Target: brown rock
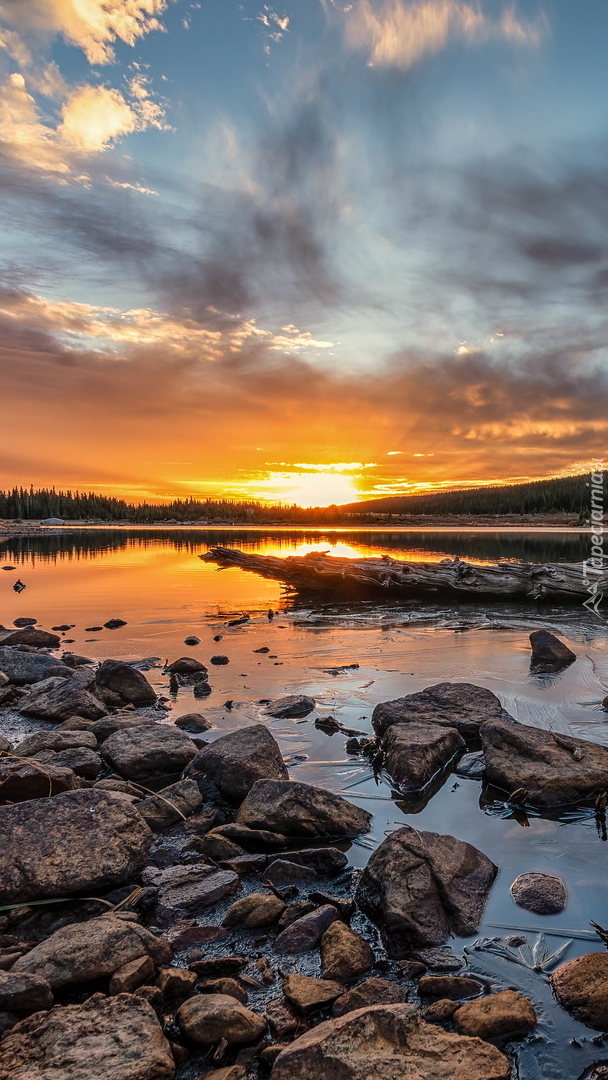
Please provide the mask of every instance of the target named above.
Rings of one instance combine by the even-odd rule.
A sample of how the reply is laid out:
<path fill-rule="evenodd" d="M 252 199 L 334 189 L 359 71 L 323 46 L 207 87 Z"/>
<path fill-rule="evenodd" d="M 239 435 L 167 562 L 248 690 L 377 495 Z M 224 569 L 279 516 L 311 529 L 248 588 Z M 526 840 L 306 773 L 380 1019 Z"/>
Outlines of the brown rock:
<path fill-rule="evenodd" d="M 267 1025 L 264 1019 L 241 1005 L 234 997 L 218 994 L 202 994 L 191 998 L 181 1005 L 177 1013 L 176 1020 L 186 1036 L 199 1044 L 208 1046 L 225 1039 L 228 1045 L 247 1045 L 257 1041 L 263 1035 Z"/>
<path fill-rule="evenodd" d="M 483 992 L 483 986 L 475 980 L 463 977 L 444 975 L 421 976 L 418 986 L 418 992 L 423 997 L 435 997 L 456 1000 L 474 996 Z"/>
<path fill-rule="evenodd" d="M 306 1015 L 330 1004 L 345 993 L 345 988 L 341 983 L 331 980 L 322 979 L 296 974 L 290 974 L 283 981 L 283 991 L 286 998 L 295 1008 Z"/>
<path fill-rule="evenodd" d="M 237 815 L 237 823 L 251 828 L 274 831 L 284 835 L 304 837 L 321 837 L 356 836 L 369 830 L 372 815 L 350 803 L 340 796 L 320 788 L 294 781 L 284 780 L 261 780 L 254 784 L 241 806 Z"/>
<path fill-rule="evenodd" d="M 181 771 L 195 755 L 197 749 L 190 737 L 175 727 L 158 723 L 126 728 L 111 735 L 103 743 L 101 747 L 102 756 L 126 779 L 145 780 L 151 777 L 164 775 Z"/>
<path fill-rule="evenodd" d="M 306 1020 L 292 1008 L 285 999 L 275 999 L 266 1004 L 265 1013 L 273 1036 L 278 1039 L 289 1039 L 299 1035 L 309 1027 Z"/>
<path fill-rule="evenodd" d="M 249 727 L 228 733 L 199 751 L 190 768 L 193 775 L 200 774 L 211 779 L 226 798 L 238 804 L 242 802 L 256 781 L 268 779 L 288 780 L 289 776 L 279 746 L 268 729 L 262 724 L 256 724 Z"/>
<path fill-rule="evenodd" d="M 213 979 L 198 983 L 197 990 L 202 993 L 226 995 L 234 998 L 242 1004 L 247 1004 L 248 996 L 243 986 L 235 979 L 228 977 Z"/>
<path fill-rule="evenodd" d="M 96 993 L 84 1003 L 55 1007 L 48 1013 L 40 1012 L 17 1024 L 0 1043 L 0 1080 L 90 1080 L 94 1077 L 113 1080 L 172 1080 L 175 1068 L 169 1045 L 153 1011 L 143 999 L 126 994 L 108 998 Z"/>
<path fill-rule="evenodd" d="M 541 873 L 530 872 L 519 876 L 511 886 L 511 894 L 516 904 L 521 907 L 537 914 L 544 915 L 559 913 L 565 908 L 567 901 L 567 892 L 564 883 L 557 877 Z"/>
<path fill-rule="evenodd" d="M 154 974 L 155 969 L 154 963 L 148 954 L 138 957 L 117 970 L 110 979 L 109 990 L 110 995 L 116 995 L 122 993 L 131 993 L 150 979 Z"/>
<path fill-rule="evenodd" d="M 569 1012 L 578 1020 L 590 1027 L 602 1031 L 608 1030 L 608 952 L 594 952 L 583 955 L 560 966 L 550 977 L 552 989 L 560 1005 Z"/>
<path fill-rule="evenodd" d="M 235 902 L 230 908 L 222 921 L 223 926 L 243 925 L 248 928 L 254 928 L 262 926 L 274 925 L 278 921 L 286 907 L 285 903 L 272 893 L 253 893 Z"/>
<path fill-rule="evenodd" d="M 172 966 L 162 968 L 156 981 L 159 988 L 166 1000 L 175 1001 L 184 1001 L 193 991 L 198 978 L 195 973 L 182 968 Z"/>
<path fill-rule="evenodd" d="M 415 1008 L 405 1004 L 394 1004 L 361 1009 L 321 1024 L 302 1036 L 278 1056 L 272 1070 L 272 1080 L 316 1080 L 329 1074 L 327 1064 L 331 1061 L 331 1075 L 346 1080 L 400 1080 L 406 1077 L 418 1080 L 509 1080 L 511 1073 L 509 1060 L 496 1048 L 481 1041 L 450 1034 L 424 1022 Z"/>
<path fill-rule="evenodd" d="M 368 943 L 355 933 L 341 921 L 335 920 L 325 932 L 321 940 L 321 953 L 322 973 L 324 978 L 335 979 L 344 982 L 350 981 L 370 969 L 375 963 L 375 955 Z"/>
<path fill-rule="evenodd" d="M 212 723 L 203 714 L 197 713 L 188 713 L 179 717 L 174 721 L 175 726 L 190 733 L 197 734 L 212 728 Z"/>
<path fill-rule="evenodd" d="M 532 649 L 532 663 L 547 663 L 559 666 L 564 666 L 576 661 L 576 654 L 565 645 L 562 641 L 549 631 L 542 629 L 531 632 L 529 636 Z"/>
<path fill-rule="evenodd" d="M 510 719 L 496 696 L 491 691 L 473 684 L 444 682 L 395 700 L 380 703 L 373 711 L 372 722 L 376 734 L 382 735 L 394 724 L 420 723 L 433 724 L 456 729 L 467 743 L 478 738 L 480 725 L 487 721 L 497 719 Z"/>
<path fill-rule="evenodd" d="M 442 1023 L 451 1019 L 455 1012 L 460 1006 L 459 1002 L 449 999 L 440 999 L 433 1002 L 421 1011 L 422 1018 L 429 1023 Z"/>
<path fill-rule="evenodd" d="M 395 981 L 376 977 L 372 977 L 365 980 L 343 994 L 335 1003 L 332 1011 L 334 1016 L 340 1016 L 357 1009 L 379 1004 L 395 1004 L 405 1002 L 407 990 Z"/>
<path fill-rule="evenodd" d="M 382 742 L 382 748 L 385 754 L 384 766 L 394 785 L 403 795 L 420 791 L 460 753 L 465 751 L 467 744 L 455 728 L 432 724 L 408 723 L 394 725 L 388 728 Z"/>
<path fill-rule="evenodd" d="M 338 916 L 336 909 L 330 905 L 324 905 L 297 919 L 279 934 L 275 941 L 275 951 L 284 954 L 298 954 L 309 951 L 317 947 L 328 927 Z"/>
<path fill-rule="evenodd" d="M 315 699 L 304 695 L 289 695 L 277 699 L 273 699 L 266 708 L 266 713 L 275 718 L 301 718 L 309 714 L 315 707 Z"/>
<path fill-rule="evenodd" d="M 461 1033 L 483 1039 L 491 1039 L 528 1033 L 536 1027 L 537 1019 L 533 1006 L 527 998 L 515 991 L 506 990 L 473 1000 L 460 1007 L 454 1014 L 454 1023 Z"/>
<path fill-rule="evenodd" d="M 157 831 L 168 827 L 194 814 L 202 806 L 203 800 L 197 785 L 193 780 L 185 779 L 163 788 L 155 795 L 151 795 L 137 802 L 136 808 L 152 830 Z"/>
<path fill-rule="evenodd" d="M 53 1004 L 53 996 L 52 989 L 47 980 L 40 975 L 13 971 L 5 972 L 0 970 L 0 1010 L 9 1012 L 20 1016 L 51 1008 Z"/>
<path fill-rule="evenodd" d="M 162 914 L 169 917 L 176 911 L 191 911 L 210 906 L 235 893 L 241 886 L 239 876 L 232 871 L 219 871 L 213 866 L 202 863 L 182 866 L 178 865 L 163 870 L 148 867 L 142 875 L 143 883 L 158 888 L 158 907 Z"/>
<path fill-rule="evenodd" d="M 21 757 L 28 757 L 43 751 L 57 752 L 78 747 L 82 747 L 95 750 L 97 746 L 97 739 L 91 731 L 73 730 L 64 730 L 60 730 L 36 732 L 28 736 L 19 743 L 18 752 Z"/>
<path fill-rule="evenodd" d="M 144 675 L 125 662 L 107 658 L 98 668 L 95 676 L 96 692 L 107 703 L 111 705 L 132 704 L 136 706 L 143 706 L 154 704 L 156 700 L 156 693 Z"/>
<path fill-rule="evenodd" d="M 44 763 L 36 764 L 26 764 L 17 761 L 6 763 L 0 763 L 0 802 L 18 803 L 34 799 L 48 798 L 66 791 L 75 790 L 80 787 L 80 781 L 72 770 Z"/>
<path fill-rule="evenodd" d="M 32 624 L 24 627 L 13 630 L 0 630 L 0 646 L 28 645 L 35 648 L 57 648 L 60 644 L 60 638 L 58 634 L 53 633 L 35 628 Z"/>
<path fill-rule="evenodd" d="M 153 835 L 136 810 L 110 793 L 98 789 L 63 792 L 50 800 L 43 799 L 0 808 L 0 830 L 3 840 L 0 850 L 0 903 L 11 903 L 75 893 L 94 895 L 96 890 L 118 885 L 133 878 L 143 867 Z"/>

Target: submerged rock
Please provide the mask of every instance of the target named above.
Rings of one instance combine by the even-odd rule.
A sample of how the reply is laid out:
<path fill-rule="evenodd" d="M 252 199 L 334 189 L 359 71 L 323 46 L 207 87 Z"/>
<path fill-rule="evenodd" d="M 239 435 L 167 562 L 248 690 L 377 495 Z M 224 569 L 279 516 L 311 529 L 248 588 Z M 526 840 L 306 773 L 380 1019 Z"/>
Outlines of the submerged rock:
<path fill-rule="evenodd" d="M 135 876 L 143 867 L 153 835 L 136 810 L 123 800 L 110 793 L 96 789 L 65 792 L 54 797 L 0 808 L 0 830 L 3 840 L 0 850 L 0 903 L 25 902 L 32 899 L 84 893 L 121 884 Z"/>
<path fill-rule="evenodd" d="M 396 1080 L 406 1077 L 415 1080 L 509 1080 L 511 1073 L 510 1062 L 498 1049 L 479 1040 L 446 1033 L 437 1027 L 424 1023 L 414 1006 L 403 1004 L 386 1005 L 382 1004 L 348 1013 L 344 1016 L 323 1023 L 301 1036 L 278 1056 L 273 1067 L 272 1080 L 317 1080 L 321 1077 L 338 1076 L 342 1080 Z"/>
<path fill-rule="evenodd" d="M 492 721 L 483 725 L 480 732 L 486 765 L 486 782 L 510 793 L 523 788 L 527 802 L 541 806 L 557 806 L 569 803 L 594 801 L 599 795 L 608 790 L 608 749 L 586 740 L 559 735 L 513 722 Z"/>
<path fill-rule="evenodd" d="M 265 712 L 269 715 L 275 718 L 301 718 L 307 716 L 315 707 L 316 703 L 314 699 L 305 695 L 287 695 L 287 696 L 272 700 L 266 707 Z"/>
<path fill-rule="evenodd" d="M 90 1080 L 93 1076 L 109 1080 L 173 1080 L 175 1066 L 171 1051 L 154 1011 L 141 997 L 124 994 L 109 998 L 96 993 L 85 1002 L 67 1006 L 56 1006 L 49 1012 L 39 1012 L 16 1025 L 0 1043 L 0 1080 Z"/>
<path fill-rule="evenodd" d="M 173 726 L 154 723 L 125 728 L 116 732 L 104 741 L 101 747 L 101 754 L 125 778 L 135 780 L 144 780 L 156 776 L 179 772 L 195 757 L 197 750 L 195 743 L 183 732 Z"/>
<path fill-rule="evenodd" d="M 220 792 L 232 802 L 241 803 L 256 781 L 268 779 L 279 780 L 289 780 L 289 775 L 277 742 L 262 723 L 225 734 L 198 752 L 189 769 L 192 774 L 201 774 L 213 780 Z"/>
<path fill-rule="evenodd" d="M 604 951 L 585 954 L 560 966 L 550 977 L 551 987 L 560 1005 L 581 1022 L 592 1028 L 602 1031 L 608 1030 L 608 953 Z"/>
<path fill-rule="evenodd" d="M 531 872 L 520 875 L 513 883 L 510 890 L 515 903 L 522 908 L 541 915 L 555 914 L 560 912 L 565 908 L 567 901 L 567 893 L 565 885 L 560 878 L 542 873 Z"/>
<path fill-rule="evenodd" d="M 565 645 L 562 641 L 549 631 L 542 629 L 531 632 L 529 636 L 532 649 L 532 663 L 548 663 L 557 666 L 566 666 L 576 660 L 576 654 Z"/>
<path fill-rule="evenodd" d="M 444 728 L 437 724 L 401 723 L 389 727 L 382 742 L 382 748 L 385 754 L 385 768 L 398 790 L 404 794 L 420 791 L 460 753 L 466 749 L 466 743 L 455 728 Z"/>
<path fill-rule="evenodd" d="M 241 806 L 237 815 L 237 823 L 249 827 L 277 832 L 283 835 L 305 837 L 352 837 L 368 831 L 371 823 L 371 814 L 357 807 L 338 795 L 314 786 L 290 780 L 261 780 L 254 784 Z"/>
<path fill-rule="evenodd" d="M 452 934 L 465 937 L 477 932 L 489 892 L 497 873 L 497 867 L 476 848 L 452 837 L 424 831 L 419 832 L 407 826 L 391 834 L 374 852 L 362 874 L 356 894 L 357 904 L 379 928 L 387 951 L 392 958 L 405 958 L 414 948 L 444 944 Z"/>
<path fill-rule="evenodd" d="M 383 702 L 376 706 L 372 715 L 372 723 L 376 734 L 383 735 L 391 725 L 412 723 L 436 724 L 456 729 L 467 743 L 478 738 L 480 725 L 491 719 L 513 719 L 504 710 L 499 699 L 490 690 L 473 684 L 444 682 L 395 700 Z"/>

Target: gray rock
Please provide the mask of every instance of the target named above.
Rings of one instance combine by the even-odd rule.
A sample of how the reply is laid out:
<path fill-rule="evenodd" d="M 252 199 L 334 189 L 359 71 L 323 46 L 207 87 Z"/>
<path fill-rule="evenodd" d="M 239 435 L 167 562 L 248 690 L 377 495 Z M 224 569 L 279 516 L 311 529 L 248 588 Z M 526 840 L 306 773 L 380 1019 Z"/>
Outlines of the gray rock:
<path fill-rule="evenodd" d="M 94 684 L 94 673 L 85 667 L 76 669 L 69 679 L 53 680 L 53 686 L 45 685 L 46 680 L 40 682 L 34 690 L 19 701 L 19 711 L 25 715 L 57 722 L 64 721 L 75 715 L 88 719 L 96 720 L 105 715 L 107 711 L 106 707 L 92 691 Z"/>
<path fill-rule="evenodd" d="M 338 918 L 338 911 L 331 905 L 323 905 L 297 919 L 279 933 L 275 941 L 275 951 L 284 954 L 299 954 L 312 950 L 318 946 L 323 935 L 333 921 Z"/>
<path fill-rule="evenodd" d="M 83 1003 L 65 1006 L 56 1006 L 48 1013 L 40 1012 L 17 1024 L 0 1043 L 0 1080 L 60 1080 L 90 1080 L 94 1077 L 112 1080 L 173 1080 L 175 1067 L 170 1048 L 154 1011 L 142 997 L 124 994 L 109 998 L 96 993 Z"/>
<path fill-rule="evenodd" d="M 348 864 L 348 859 L 344 852 L 340 851 L 336 848 L 330 846 L 322 848 L 307 848 L 296 851 L 282 851 L 280 855 L 272 855 L 268 857 L 271 863 L 276 859 L 286 860 L 315 870 L 319 874 L 331 875 L 341 872 Z"/>
<path fill-rule="evenodd" d="M 542 873 L 530 872 L 520 875 L 511 886 L 511 895 L 518 906 L 540 915 L 556 914 L 562 911 L 567 903 L 567 889 L 560 878 Z"/>
<path fill-rule="evenodd" d="M 181 657 L 171 663 L 166 670 L 171 674 L 178 674 L 184 676 L 190 676 L 199 673 L 207 673 L 208 669 L 200 661 L 193 657 Z"/>
<path fill-rule="evenodd" d="M 61 661 L 45 653 L 25 652 L 13 647 L 0 647 L 0 671 L 5 673 L 10 683 L 17 685 L 32 684 L 49 677 L 69 677 L 71 671 L 69 667 Z"/>
<path fill-rule="evenodd" d="M 510 1062 L 498 1049 L 480 1040 L 449 1034 L 423 1020 L 414 1006 L 405 1004 L 378 1005 L 349 1012 L 341 1017 L 324 1022 L 298 1038 L 279 1054 L 273 1066 L 272 1080 L 317 1080 L 324 1076 L 347 1080 L 435 1080 L 509 1080 L 511 1073 Z"/>
<path fill-rule="evenodd" d="M 356 896 L 357 904 L 379 928 L 388 954 L 395 959 L 406 958 L 413 948 L 443 944 L 452 934 L 467 937 L 477 932 L 489 892 L 497 873 L 497 867 L 477 849 L 452 837 L 429 832 L 419 832 L 407 826 L 391 834 L 373 853 L 361 877 Z"/>
<path fill-rule="evenodd" d="M 201 807 L 203 800 L 197 785 L 194 781 L 186 779 L 164 788 L 156 795 L 149 796 L 135 804 L 138 810 L 151 829 L 155 831 L 166 828 L 185 818 L 189 817 Z"/>
<path fill-rule="evenodd" d="M 54 797 L 0 808 L 0 830 L 3 840 L 0 850 L 0 903 L 25 902 L 29 900 L 80 893 L 95 895 L 95 891 L 121 884 L 132 879 L 143 867 L 153 835 L 136 810 L 113 794 L 95 789 L 64 792 Z"/>
<path fill-rule="evenodd" d="M 371 815 L 338 795 L 315 786 L 287 780 L 261 780 L 254 784 L 241 806 L 236 817 L 237 824 L 277 832 L 283 835 L 305 837 L 353 837 L 369 831 Z"/>
<path fill-rule="evenodd" d="M 486 781 L 509 794 L 523 788 L 526 802 L 541 806 L 556 806 L 580 802 L 589 803 L 608 790 L 608 749 L 586 740 L 559 735 L 513 722 L 492 721 L 483 725 L 480 732 L 486 765 Z"/>
<path fill-rule="evenodd" d="M 269 715 L 275 718 L 300 718 L 304 717 L 314 710 L 316 704 L 315 699 L 304 695 L 289 695 L 284 697 L 272 700 L 264 711 Z"/>
<path fill-rule="evenodd" d="M 53 1004 L 53 995 L 51 986 L 45 978 L 38 974 L 23 973 L 14 971 L 0 971 L 0 1009 L 11 1012 L 20 1016 L 51 1008 Z"/>
<path fill-rule="evenodd" d="M 75 775 L 90 780 L 95 780 L 103 768 L 105 764 L 99 754 L 92 750 L 84 747 L 75 747 L 56 752 L 47 751 L 36 754 L 36 760 L 58 767 L 72 770 Z"/>
<path fill-rule="evenodd" d="M 87 748 L 95 751 L 98 742 L 95 737 L 90 731 L 72 730 L 55 730 L 53 731 L 40 731 L 27 736 L 19 743 L 18 752 L 20 756 L 29 757 L 44 751 L 57 752 L 73 748 Z"/>
<path fill-rule="evenodd" d="M 11 630 L 0 629 L 0 646 L 27 645 L 37 648 L 58 648 L 60 644 L 60 638 L 58 634 L 39 629 L 33 626 L 29 625 L 25 627 Z"/>
<path fill-rule="evenodd" d="M 154 704 L 156 700 L 156 693 L 143 674 L 132 667 L 128 664 L 118 660 L 108 659 L 103 662 L 98 669 L 95 678 L 97 692 L 102 699 L 111 705 L 132 704 L 136 706 L 142 706 Z"/>
<path fill-rule="evenodd" d="M 382 742 L 382 748 L 385 754 L 385 767 L 393 783 L 401 793 L 406 794 L 421 791 L 451 762 L 466 749 L 466 743 L 455 728 L 446 728 L 437 724 L 412 723 L 396 724 L 388 728 Z"/>
<path fill-rule="evenodd" d="M 204 775 L 211 779 L 226 798 L 240 805 L 256 781 L 265 779 L 288 780 L 289 775 L 284 763 L 278 744 L 266 727 L 262 723 L 225 734 L 198 752 L 189 769 L 189 773 Z"/>
<path fill-rule="evenodd" d="M 276 887 L 280 887 L 303 882 L 310 882 L 317 879 L 317 873 L 312 867 L 308 867 L 282 858 L 278 858 L 270 865 L 265 874 L 263 880 Z"/>
<path fill-rule="evenodd" d="M 480 724 L 493 719 L 511 719 L 502 707 L 500 701 L 491 691 L 473 684 L 445 682 L 428 687 L 423 690 L 395 700 L 383 702 L 376 706 L 372 715 L 372 723 L 376 734 L 383 735 L 392 724 L 418 723 L 435 724 L 456 729 L 467 743 L 478 738 Z"/>
<path fill-rule="evenodd" d="M 123 730 L 130 727 L 136 727 L 148 724 L 152 725 L 158 722 L 141 715 L 138 711 L 132 710 L 105 716 L 96 721 L 92 725 L 91 730 L 95 736 L 100 745 L 115 732 Z"/>
<path fill-rule="evenodd" d="M 176 911 L 193 911 L 210 906 L 238 891 L 241 886 L 239 875 L 231 871 L 219 870 L 207 864 L 201 863 L 193 865 L 172 867 L 162 870 L 149 867 L 142 874 L 143 883 L 158 888 L 158 905 L 162 915 L 171 915 Z"/>
<path fill-rule="evenodd" d="M 271 851 L 280 851 L 288 846 L 289 841 L 287 837 L 277 833 L 262 829 L 252 829 L 235 822 L 222 825 L 213 830 L 214 836 L 221 836 L 237 844 L 246 851 L 253 853 Z"/>
<path fill-rule="evenodd" d="M 171 950 L 168 944 L 131 919 L 109 913 L 82 923 L 70 924 L 62 927 L 16 962 L 12 967 L 12 972 L 36 974 L 45 979 L 54 990 L 64 986 L 85 983 L 109 976 L 132 961 L 142 956 L 150 955 L 157 965 L 171 961 Z"/>
<path fill-rule="evenodd" d="M 529 636 L 532 649 L 531 663 L 546 663 L 558 666 L 566 666 L 576 660 L 576 654 L 565 645 L 562 641 L 549 631 L 542 629 L 531 632 Z"/>
<path fill-rule="evenodd" d="M 103 742 L 101 748 L 102 755 L 124 778 L 136 780 L 145 780 L 151 777 L 180 772 L 196 755 L 197 747 L 186 734 L 173 726 L 158 724 L 146 724 L 117 731 Z"/>

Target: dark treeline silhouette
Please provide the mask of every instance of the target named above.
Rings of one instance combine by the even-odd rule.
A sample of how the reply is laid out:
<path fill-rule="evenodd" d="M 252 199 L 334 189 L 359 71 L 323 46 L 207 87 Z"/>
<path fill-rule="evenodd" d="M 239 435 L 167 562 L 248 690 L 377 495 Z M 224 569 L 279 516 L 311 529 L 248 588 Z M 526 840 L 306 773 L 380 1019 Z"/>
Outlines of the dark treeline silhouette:
<path fill-rule="evenodd" d="M 0 493 L 0 518 L 10 519 L 37 520 L 51 517 L 95 523 L 128 522 L 145 524 L 186 522 L 190 524 L 283 524 L 304 525 L 393 519 L 422 515 L 448 517 L 455 515 L 481 516 L 571 514 L 584 519 L 589 515 L 590 499 L 589 476 L 583 475 L 522 484 L 417 495 L 397 496 L 340 506 L 306 508 L 229 500 L 178 499 L 166 504 L 143 503 L 135 504 L 90 492 L 86 493 L 17 487 Z"/>

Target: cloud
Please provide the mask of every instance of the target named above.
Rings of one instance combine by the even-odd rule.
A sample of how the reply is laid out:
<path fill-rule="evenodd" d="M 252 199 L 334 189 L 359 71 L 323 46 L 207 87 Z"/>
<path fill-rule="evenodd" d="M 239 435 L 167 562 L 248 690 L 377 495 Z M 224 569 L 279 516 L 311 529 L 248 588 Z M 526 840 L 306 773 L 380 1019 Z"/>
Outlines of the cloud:
<path fill-rule="evenodd" d="M 163 29 L 160 17 L 168 6 L 168 0 L 0 0 L 0 15 L 10 27 L 22 34 L 32 33 L 47 36 L 61 35 L 67 43 L 81 49 L 91 64 L 105 64 L 114 61 L 114 45 L 119 41 L 131 46 L 146 33 Z"/>
<path fill-rule="evenodd" d="M 544 24 L 541 20 L 536 25 L 519 20 L 512 5 L 506 8 L 498 19 L 487 16 L 479 4 L 470 4 L 460 0 L 413 0 L 407 3 L 403 0 L 357 0 L 350 8 L 345 9 L 346 19 L 344 26 L 347 45 L 353 49 L 367 52 L 371 64 L 407 70 L 423 58 L 442 52 L 453 40 L 472 45 L 480 45 L 494 39 L 520 45 L 537 46 L 543 38 Z"/>

